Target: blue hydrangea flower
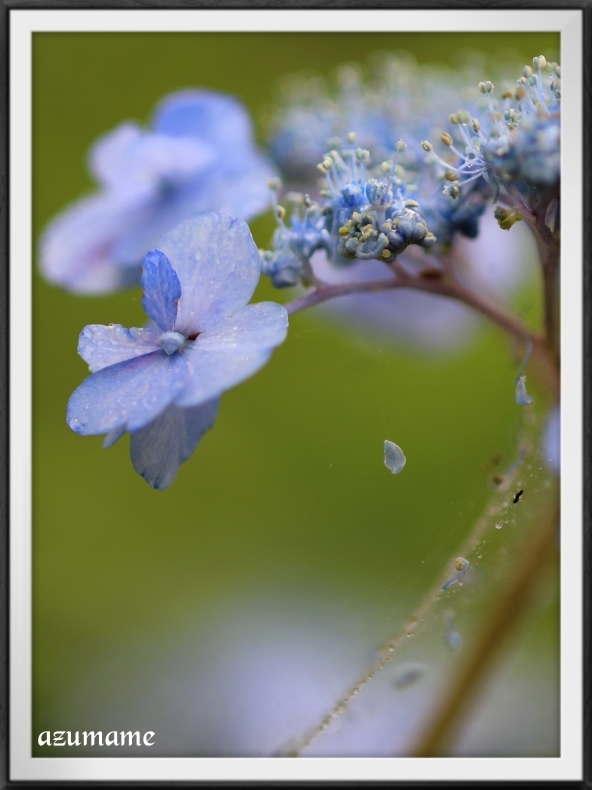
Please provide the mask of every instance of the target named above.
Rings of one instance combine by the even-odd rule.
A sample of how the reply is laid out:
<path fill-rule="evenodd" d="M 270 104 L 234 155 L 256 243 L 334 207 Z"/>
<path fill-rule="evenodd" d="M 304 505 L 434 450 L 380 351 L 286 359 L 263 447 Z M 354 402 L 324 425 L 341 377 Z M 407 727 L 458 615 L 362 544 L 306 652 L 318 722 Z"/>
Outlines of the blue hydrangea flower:
<path fill-rule="evenodd" d="M 89 325 L 81 332 L 78 350 L 93 372 L 71 396 L 66 418 L 70 429 L 82 435 L 107 434 L 103 446 L 109 446 L 128 431 L 131 435 L 130 453 L 134 468 L 153 488 L 164 489 L 173 482 L 180 464 L 191 456 L 202 435 L 213 425 L 221 393 L 255 373 L 268 359 L 273 349 L 286 338 L 287 314 L 283 306 L 270 302 L 247 304 L 256 287 L 260 272 L 259 254 L 246 223 L 223 214 L 206 214 L 182 223 L 162 239 L 158 248 L 149 252 L 144 261 L 142 279 L 144 309 L 152 321 L 151 328 L 125 328 L 120 325 Z"/>
<path fill-rule="evenodd" d="M 205 90 L 185 90 L 168 96 L 157 107 L 148 129 L 133 122 L 124 123 L 97 141 L 89 153 L 89 168 L 100 186 L 99 191 L 76 201 L 50 222 L 42 237 L 40 245 L 40 268 L 47 279 L 72 291 L 87 293 L 104 293 L 139 282 L 143 256 L 163 235 L 185 219 L 210 211 L 221 211 L 242 219 L 250 219 L 269 205 L 267 182 L 274 173 L 274 167 L 254 146 L 251 120 L 244 106 L 232 97 Z"/>

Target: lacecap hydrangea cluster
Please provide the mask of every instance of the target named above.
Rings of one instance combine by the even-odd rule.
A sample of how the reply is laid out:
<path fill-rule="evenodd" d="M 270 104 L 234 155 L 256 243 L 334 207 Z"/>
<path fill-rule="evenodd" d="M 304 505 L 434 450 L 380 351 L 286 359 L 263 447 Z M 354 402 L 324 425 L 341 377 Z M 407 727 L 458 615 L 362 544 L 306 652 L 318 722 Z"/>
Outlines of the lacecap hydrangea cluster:
<path fill-rule="evenodd" d="M 465 108 L 437 116 L 445 99 L 452 102 L 450 80 L 422 81 L 422 69 L 406 62 L 406 77 L 393 97 L 393 73 L 399 73 L 398 61 L 386 61 L 383 84 L 372 82 L 365 92 L 359 72 L 348 72 L 335 96 L 329 97 L 326 86 L 317 81 L 301 81 L 292 96 L 294 101 L 283 108 L 275 123 L 271 146 L 287 176 L 310 184 L 308 194 L 288 194 L 294 207 L 288 223 L 282 206 L 276 207 L 279 223 L 270 251 L 262 251 L 262 271 L 279 287 L 313 281 L 311 255 L 322 249 L 333 264 L 340 266 L 357 259 L 378 259 L 390 264 L 412 244 L 437 253 L 446 253 L 458 233 L 472 239 L 479 235 L 479 221 L 490 203 L 499 203 L 494 214 L 504 231 L 527 215 L 534 222 L 543 223 L 551 235 L 558 234 L 561 68 L 538 55 L 515 82 L 496 93 L 492 81 L 481 81 L 468 93 Z M 341 138 L 319 139 L 321 134 L 358 122 L 363 131 L 361 138 L 368 148 L 352 146 L 361 139 L 356 130 L 348 134 L 345 148 Z M 325 178 L 314 185 L 309 165 L 302 162 L 305 153 L 324 151 L 317 166 Z M 440 154 L 431 140 L 439 140 Z"/>

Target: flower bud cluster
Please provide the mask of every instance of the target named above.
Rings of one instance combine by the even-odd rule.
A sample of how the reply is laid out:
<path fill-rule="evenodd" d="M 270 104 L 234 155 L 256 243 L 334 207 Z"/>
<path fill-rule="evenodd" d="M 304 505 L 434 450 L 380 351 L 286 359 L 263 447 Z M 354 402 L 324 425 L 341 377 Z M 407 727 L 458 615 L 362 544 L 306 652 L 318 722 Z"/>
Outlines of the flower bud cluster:
<path fill-rule="evenodd" d="M 278 288 L 293 286 L 297 284 L 310 282 L 313 278 L 310 259 L 317 250 L 323 249 L 330 255 L 332 247 L 330 235 L 326 227 L 326 218 L 318 204 L 313 202 L 308 195 L 297 193 L 289 193 L 288 198 L 293 207 L 288 225 L 284 220 L 286 213 L 284 207 L 277 204 L 276 192 L 281 186 L 279 179 L 275 179 L 268 183 L 273 193 L 274 210 L 278 224 L 272 240 L 272 250 L 260 250 L 262 274 L 270 277 L 274 286 Z"/>
<path fill-rule="evenodd" d="M 500 188 L 513 183 L 523 196 L 529 196 L 536 192 L 551 192 L 558 186 L 560 163 L 560 67 L 555 63 L 548 63 L 542 55 L 533 59 L 534 69 L 527 65 L 515 88 L 502 91 L 498 100 L 493 100 L 494 86 L 490 81 L 479 83 L 478 89 L 486 98 L 486 107 L 473 114 L 464 109 L 449 115 L 450 131 L 440 135 L 447 150 L 443 157 L 437 155 L 428 141 L 424 141 L 424 149 L 429 152 L 428 159 L 437 166 L 445 181 L 444 193 L 456 199 L 466 189 L 466 185 L 478 180 L 480 188 L 491 188 L 493 199 L 497 199 Z"/>
<path fill-rule="evenodd" d="M 334 150 L 327 153 L 318 167 L 325 177 L 319 203 L 313 203 L 308 196 L 299 196 L 291 216 L 289 226 L 284 223 L 284 213 L 282 207 L 276 207 L 278 226 L 272 242 L 273 250 L 261 252 L 263 273 L 271 277 L 277 288 L 311 280 L 313 276 L 310 259 L 317 250 L 324 249 L 333 264 L 346 265 L 355 260 L 377 259 L 389 264 L 410 245 L 417 245 L 429 250 L 435 243 L 436 239 L 419 210 L 419 203 L 406 195 L 410 186 L 404 179 L 404 172 L 397 162 L 398 155 L 406 149 L 405 144 L 400 140 L 396 145 L 395 159 L 382 164 L 376 171 L 366 171 L 370 164 L 369 152 L 363 148 Z M 356 136 L 350 133 L 349 138 L 353 142 Z"/>

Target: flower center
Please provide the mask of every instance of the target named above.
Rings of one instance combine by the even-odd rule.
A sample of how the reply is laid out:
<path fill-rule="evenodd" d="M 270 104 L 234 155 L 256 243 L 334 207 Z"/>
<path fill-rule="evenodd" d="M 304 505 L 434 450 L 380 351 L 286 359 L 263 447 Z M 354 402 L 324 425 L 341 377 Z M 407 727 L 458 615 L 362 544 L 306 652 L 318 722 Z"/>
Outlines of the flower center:
<path fill-rule="evenodd" d="M 158 342 L 168 355 L 172 355 L 174 353 L 186 343 L 187 339 L 185 336 L 177 332 L 171 331 L 163 332 L 159 337 Z"/>

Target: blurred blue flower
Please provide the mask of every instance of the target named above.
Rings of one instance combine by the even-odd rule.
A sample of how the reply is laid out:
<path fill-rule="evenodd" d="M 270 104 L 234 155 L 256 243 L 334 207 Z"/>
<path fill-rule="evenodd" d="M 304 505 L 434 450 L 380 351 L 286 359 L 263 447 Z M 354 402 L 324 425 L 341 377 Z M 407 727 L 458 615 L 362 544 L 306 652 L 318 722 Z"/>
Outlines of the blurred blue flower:
<path fill-rule="evenodd" d="M 264 210 L 270 201 L 266 181 L 275 174 L 273 166 L 254 146 L 251 119 L 242 104 L 232 97 L 206 90 L 186 90 L 169 95 L 157 106 L 149 128 L 145 129 L 135 122 L 125 122 L 97 141 L 90 151 L 89 168 L 101 187 L 98 192 L 76 201 L 51 221 L 45 230 L 40 243 L 40 268 L 46 279 L 72 291 L 87 293 L 105 293 L 137 283 L 140 278 L 142 260 L 146 250 L 152 248 L 163 235 L 185 219 L 210 211 L 221 211 L 242 219 L 248 219 Z"/>
<path fill-rule="evenodd" d="M 547 465 L 555 474 L 559 474 L 561 463 L 561 427 L 560 406 L 555 406 L 548 417 L 543 436 L 543 456 Z"/>
<path fill-rule="evenodd" d="M 78 351 L 93 372 L 70 398 L 67 413 L 68 427 L 82 435 L 107 434 L 103 445 L 108 447 L 128 431 L 131 435 L 131 457 L 134 468 L 153 488 L 164 489 L 173 482 L 180 464 L 192 454 L 202 435 L 211 427 L 216 416 L 220 394 L 250 376 L 266 363 L 274 347 L 286 338 L 287 315 L 283 307 L 271 302 L 248 304 L 259 279 L 260 265 L 258 252 L 246 223 L 225 215 L 211 213 L 185 221 L 164 237 L 158 248 L 149 252 L 144 261 L 142 279 L 144 308 L 153 323 L 150 328 L 127 329 L 120 325 L 89 325 L 80 334 Z"/>
<path fill-rule="evenodd" d="M 431 135 L 440 118 L 448 115 L 451 104 L 463 94 L 475 64 L 464 64 L 454 71 L 444 66 L 418 65 L 410 54 L 401 53 L 395 56 L 376 52 L 371 58 L 368 69 L 350 63 L 339 68 L 331 82 L 317 76 L 293 75 L 285 78 L 278 94 L 277 108 L 271 122 L 270 147 L 283 172 L 292 179 L 301 180 L 314 175 L 314 167 L 328 148 L 341 148 L 349 132 L 355 131 L 358 145 L 369 150 L 374 161 L 379 162 L 390 158 L 395 152 L 397 143 L 402 137 L 409 145 L 403 165 L 408 168 L 424 160 L 420 141 Z"/>

